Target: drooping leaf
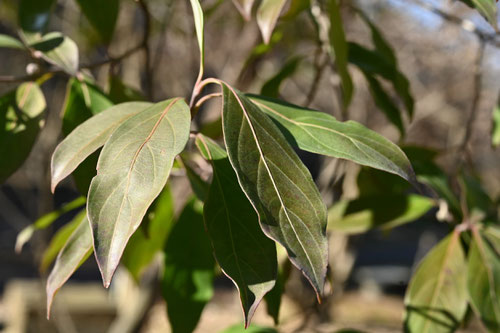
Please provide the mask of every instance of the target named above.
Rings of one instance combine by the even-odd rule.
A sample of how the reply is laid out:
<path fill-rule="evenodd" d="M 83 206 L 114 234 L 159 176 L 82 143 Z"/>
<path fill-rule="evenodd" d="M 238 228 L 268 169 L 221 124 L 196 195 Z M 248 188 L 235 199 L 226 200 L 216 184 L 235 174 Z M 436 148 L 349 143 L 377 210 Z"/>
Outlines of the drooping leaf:
<path fill-rule="evenodd" d="M 252 206 L 239 186 L 238 181 L 224 150 L 209 138 L 198 134 L 196 143 L 202 155 L 213 164 L 213 178 L 208 197 L 204 206 L 204 218 L 207 231 L 210 237 L 216 259 L 224 273 L 231 279 L 238 289 L 245 319 L 245 327 L 247 327 L 258 305 L 266 293 L 272 289 L 275 283 L 277 272 L 276 247 L 274 242 L 265 236 L 260 227 L 258 218 Z"/>
<path fill-rule="evenodd" d="M 29 43 L 41 37 L 41 35 L 45 29 L 49 21 L 50 14 L 53 7 L 57 0 L 19 0 L 18 16 L 19 24 L 23 32 L 23 36 L 26 40 Z"/>
<path fill-rule="evenodd" d="M 119 10 L 119 6 L 120 0 L 108 0 L 104 1 L 98 0 L 77 0 L 78 3 L 83 13 L 99 34 L 103 42 L 108 43 L 111 41 L 114 32 Z"/>
<path fill-rule="evenodd" d="M 294 57 L 286 62 L 282 68 L 262 86 L 261 95 L 275 98 L 279 98 L 280 87 L 283 81 L 295 73 L 301 60 L 302 59 L 298 57 Z"/>
<path fill-rule="evenodd" d="M 167 312 L 173 333 L 191 333 L 197 325 L 205 304 L 213 297 L 214 268 L 215 264 L 210 243 L 204 229 L 201 203 L 191 198 L 184 208 L 177 222 L 172 229 L 165 248 L 165 265 L 162 282 L 163 295 L 167 304 Z"/>
<path fill-rule="evenodd" d="M 42 92 L 38 85 L 32 82 L 28 82 L 22 84 L 14 90 L 1 97 L 0 98 L 0 157 L 0 184 L 4 182 L 9 177 L 22 165 L 30 153 L 39 132 L 43 125 L 46 107 L 46 103 Z"/>
<path fill-rule="evenodd" d="M 136 281 L 139 281 L 145 269 L 153 260 L 156 254 L 164 248 L 165 241 L 172 227 L 174 214 L 174 205 L 171 191 L 168 185 L 167 185 L 152 205 L 146 217 L 147 223 L 143 223 L 131 237 L 123 254 L 122 263 L 129 271 Z"/>
<path fill-rule="evenodd" d="M 136 101 L 145 101 L 145 98 L 141 92 L 125 84 L 118 76 L 112 75 L 109 79 L 109 87 L 108 96 L 111 101 L 116 104 L 120 103 Z"/>
<path fill-rule="evenodd" d="M 288 139 L 301 149 L 315 153 L 346 159 L 362 165 L 368 166 L 396 174 L 413 183 L 415 182 L 415 175 L 408 159 L 399 147 L 375 132 L 354 121 L 340 122 L 328 114 L 307 109 L 280 101 L 253 95 L 249 95 L 250 99 L 263 111 L 279 124 L 280 128 Z"/>
<path fill-rule="evenodd" d="M 273 121 L 245 96 L 222 82 L 223 94 L 223 119 L 224 137 L 230 161 L 238 177 L 240 185 L 258 213 L 261 226 L 266 235 L 278 242 L 286 248 L 290 259 L 304 274 L 310 281 L 318 296 L 322 293 L 327 265 L 326 208 L 308 170 L 303 164 Z"/>
<path fill-rule="evenodd" d="M 499 146 L 500 144 L 500 101 L 495 107 L 493 111 L 492 120 L 492 144 L 495 148 Z"/>
<path fill-rule="evenodd" d="M 489 332 L 498 332 L 500 329 L 500 256 L 485 238 L 482 237 L 479 232 L 473 231 L 473 238 L 469 252 L 468 263 L 468 277 L 467 286 L 471 304 L 476 313 L 478 313 L 481 320 L 487 328 Z"/>
<path fill-rule="evenodd" d="M 251 325 L 247 328 L 245 328 L 238 324 L 236 324 L 227 328 L 220 332 L 221 333 L 279 333 L 273 328 L 269 327 L 265 327 L 257 325 Z"/>
<path fill-rule="evenodd" d="M 204 68 L 204 20 L 203 11 L 199 0 L 190 0 L 193 12 L 195 27 L 197 38 L 198 43 L 200 51 L 200 78 L 203 74 Z"/>
<path fill-rule="evenodd" d="M 349 50 L 345 35 L 340 11 L 339 2 L 338 0 L 329 0 L 330 23 L 329 38 L 331 46 L 331 54 L 334 58 L 336 68 L 340 77 L 343 95 L 343 104 L 344 108 L 347 108 L 352 98 L 354 86 L 348 70 L 348 66 Z"/>
<path fill-rule="evenodd" d="M 386 194 L 361 197 L 353 200 L 344 200 L 336 202 L 329 210 L 328 228 L 332 230 L 352 234 L 361 233 L 371 229 L 378 228 L 389 229 L 416 220 L 427 212 L 434 206 L 433 200 L 419 195 Z"/>
<path fill-rule="evenodd" d="M 420 264 L 409 285 L 405 298 L 406 313 L 405 318 L 405 328 L 407 332 L 430 333 L 453 332 L 458 326 L 466 313 L 467 305 L 467 266 L 460 241 L 460 236 L 458 232 L 454 232 L 443 240 L 429 252 Z"/>
<path fill-rule="evenodd" d="M 257 23 L 261 32 L 263 39 L 266 44 L 270 42 L 271 36 L 280 14 L 287 0 L 262 0 L 257 11 Z"/>
<path fill-rule="evenodd" d="M 251 17 L 252 8 L 254 3 L 254 0 L 233 0 L 233 2 L 236 7 L 245 20 L 249 21 Z"/>
<path fill-rule="evenodd" d="M 46 290 L 47 298 L 47 317 L 49 317 L 52 303 L 54 297 L 57 292 L 71 276 L 92 253 L 92 239 L 91 230 L 86 217 L 86 212 L 84 211 L 78 215 L 81 221 L 79 225 L 74 231 L 60 252 L 57 258 L 54 266 L 47 280 Z"/>
<path fill-rule="evenodd" d="M 112 277 L 127 243 L 129 239 L 140 224 L 148 208 L 164 187 L 169 175 L 175 156 L 182 151 L 189 137 L 190 119 L 189 107 L 179 97 L 158 103 L 128 119 L 117 128 L 105 145 L 99 157 L 97 176 L 93 178 L 90 186 L 87 205 L 88 217 L 93 230 L 96 257 L 103 279 L 104 285 L 109 286 Z"/>
<path fill-rule="evenodd" d="M 22 248 L 31 238 L 33 234 L 36 230 L 40 230 L 44 229 L 48 227 L 60 217 L 66 213 L 71 211 L 84 205 L 86 201 L 84 197 L 80 197 L 64 205 L 60 208 L 45 215 L 36 220 L 33 224 L 28 226 L 21 231 L 17 236 L 15 248 L 16 252 L 20 252 Z"/>
<path fill-rule="evenodd" d="M 79 62 L 79 57 L 78 48 L 75 42 L 68 37 L 59 32 L 50 32 L 29 46 L 41 53 L 43 59 L 52 64 L 58 67 L 71 75 L 75 75 L 78 70 Z"/>
<path fill-rule="evenodd" d="M 23 49 L 25 49 L 25 46 L 19 40 L 15 38 L 4 34 L 0 34 L 0 47 L 3 48 Z"/>
<path fill-rule="evenodd" d="M 52 156 L 51 167 L 52 183 L 51 187 L 53 192 L 59 182 L 73 172 L 84 160 L 98 149 L 102 147 L 117 127 L 130 117 L 144 110 L 153 104 L 145 102 L 130 102 L 113 106 L 87 120 L 74 129 L 56 148 Z M 74 111 L 67 111 L 71 113 L 83 110 L 79 109 Z M 86 111 L 92 112 L 92 109 L 82 109 Z"/>

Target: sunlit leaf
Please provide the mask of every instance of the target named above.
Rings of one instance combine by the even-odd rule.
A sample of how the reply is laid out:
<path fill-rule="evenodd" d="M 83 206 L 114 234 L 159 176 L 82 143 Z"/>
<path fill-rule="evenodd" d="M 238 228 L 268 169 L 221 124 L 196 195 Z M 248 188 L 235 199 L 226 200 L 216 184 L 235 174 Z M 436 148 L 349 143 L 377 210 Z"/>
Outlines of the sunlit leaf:
<path fill-rule="evenodd" d="M 0 184 L 4 182 L 13 173 L 22 165 L 30 153 L 40 130 L 42 127 L 45 114 L 46 104 L 44 96 L 38 85 L 31 82 L 21 84 L 17 89 L 8 93 L 0 98 L 0 157 Z"/>
<path fill-rule="evenodd" d="M 261 91 L 261 95 L 277 98 L 279 97 L 280 87 L 283 81 L 294 74 L 296 71 L 300 62 L 301 58 L 295 57 L 286 62 L 280 70 L 263 85 Z"/>
<path fill-rule="evenodd" d="M 230 161 L 238 177 L 240 185 L 258 213 L 261 226 L 266 235 L 283 245 L 287 250 L 290 259 L 304 274 L 310 281 L 319 296 L 323 292 L 323 288 L 327 265 L 326 208 L 308 170 L 303 164 L 273 121 L 245 96 L 222 82 L 223 98 L 223 119 L 224 137 Z"/>
<path fill-rule="evenodd" d="M 30 45 L 32 48 L 40 52 L 43 59 L 67 72 L 68 74 L 75 75 L 78 70 L 79 62 L 79 57 L 78 48 L 75 42 L 68 37 L 59 32 L 52 32 L 45 35 L 34 43 Z"/>
<path fill-rule="evenodd" d="M 28 43 L 40 38 L 48 23 L 51 11 L 57 0 L 19 0 L 18 16 L 19 24 L 23 32 L 24 37 Z"/>
<path fill-rule="evenodd" d="M 140 224 L 148 208 L 164 187 L 169 175 L 175 156 L 182 151 L 189 137 L 190 119 L 189 108 L 181 98 L 175 98 L 158 103 L 128 119 L 117 128 L 105 145 L 99 157 L 97 176 L 93 178 L 90 186 L 87 205 L 88 217 L 93 230 L 96 257 L 103 279 L 104 285 L 109 286 L 112 277 L 127 243 L 129 239 Z"/>
<path fill-rule="evenodd" d="M 47 317 L 49 317 L 52 303 L 54 297 L 57 292 L 85 260 L 89 257 L 92 252 L 92 239 L 91 230 L 86 217 L 86 212 L 84 211 L 79 214 L 80 224 L 74 231 L 60 252 L 57 258 L 54 266 L 47 280 L 46 290 L 47 298 Z"/>
<path fill-rule="evenodd" d="M 251 13 L 254 2 L 254 0 L 233 0 L 233 2 L 236 7 L 243 17 L 248 21 L 251 17 Z"/>
<path fill-rule="evenodd" d="M 109 43 L 111 40 L 114 32 L 119 10 L 119 6 L 120 0 L 107 0 L 103 1 L 99 0 L 77 0 L 78 3 L 83 13 L 99 34 L 101 38 L 105 43 Z"/>
<path fill-rule="evenodd" d="M 280 14 L 287 0 L 262 0 L 257 11 L 257 23 L 261 32 L 263 39 L 266 44 L 270 42 L 271 36 Z"/>
<path fill-rule="evenodd" d="M 257 307 L 264 295 L 272 289 L 275 283 L 277 271 L 276 250 L 275 243 L 264 235 L 259 225 L 258 217 L 249 201 L 241 190 L 236 176 L 224 150 L 209 138 L 198 135 L 196 141 L 197 146 L 204 157 L 212 163 L 213 169 L 213 178 L 208 197 L 204 206 L 204 220 L 214 251 L 216 259 L 224 273 L 232 280 L 238 289 L 245 318 L 245 327 L 248 325 Z"/>
<path fill-rule="evenodd" d="M 407 332 L 429 333 L 452 332 L 458 327 L 466 312 L 467 306 L 467 266 L 460 241 L 460 234 L 454 231 L 429 252 L 420 264 L 409 285 L 405 298 L 406 311 L 405 318 L 405 328 Z"/>
<path fill-rule="evenodd" d="M 328 114 L 307 109 L 280 101 L 253 95 L 249 95 L 250 99 L 263 111 L 279 124 L 287 139 L 301 149 L 315 153 L 346 159 L 361 164 L 396 174 L 413 183 L 415 176 L 409 160 L 397 145 L 375 132 L 354 121 L 340 122 Z"/>
<path fill-rule="evenodd" d="M 84 122 L 74 129 L 56 148 L 53 154 L 51 164 L 52 186 L 52 192 L 59 182 L 70 174 L 89 156 L 102 146 L 108 139 L 117 127 L 129 118 L 152 105 L 151 103 L 141 102 L 130 102 L 117 105 L 109 108 L 103 112 L 97 114 Z M 81 109 L 74 111 L 67 111 L 71 113 L 82 110 Z M 91 109 L 82 109 L 91 112 Z"/>
<path fill-rule="evenodd" d="M 3 48 L 23 49 L 25 49 L 25 46 L 19 40 L 15 38 L 4 34 L 0 34 L 0 47 Z"/>
<path fill-rule="evenodd" d="M 498 147 L 500 144 L 500 103 L 495 106 L 495 107 L 493 111 L 492 120 L 493 121 L 492 125 L 492 143 L 493 147 Z"/>
<path fill-rule="evenodd" d="M 194 20 L 198 43 L 200 51 L 200 77 L 203 73 L 204 69 L 204 21 L 203 11 L 199 0 L 190 0 L 193 12 Z"/>
<path fill-rule="evenodd" d="M 173 333 L 192 332 L 197 325 L 205 304 L 213 297 L 213 285 L 215 265 L 209 240 L 204 229 L 201 203 L 191 199 L 186 205 L 171 232 L 165 248 L 165 264 L 162 282 L 163 295 L 167 304 L 167 312 Z"/>

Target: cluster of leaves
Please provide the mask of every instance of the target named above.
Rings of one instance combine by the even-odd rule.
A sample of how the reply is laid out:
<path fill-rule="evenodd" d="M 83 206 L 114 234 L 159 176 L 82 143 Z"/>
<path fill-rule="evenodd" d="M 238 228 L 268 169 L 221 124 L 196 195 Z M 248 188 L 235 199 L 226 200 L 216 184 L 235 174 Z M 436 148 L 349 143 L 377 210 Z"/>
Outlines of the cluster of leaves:
<path fill-rule="evenodd" d="M 277 321 L 286 268 L 278 267 L 277 250 L 284 248 L 290 260 L 310 282 L 319 299 L 323 293 L 328 262 L 327 228 L 348 233 L 358 233 L 374 228 L 390 228 L 415 220 L 436 204 L 435 200 L 411 192 L 410 185 L 431 187 L 446 204 L 456 224 L 451 234 L 430 252 L 417 271 L 408 290 L 406 327 L 413 332 L 446 332 L 462 323 L 469 301 L 492 332 L 498 329 L 500 303 L 496 293 L 500 284 L 498 219 L 493 202 L 473 180 L 464 177 L 468 208 L 463 207 L 450 189 L 446 175 L 432 162 L 436 154 L 422 148 L 406 147 L 405 152 L 385 138 L 354 121 L 341 122 L 328 114 L 293 105 L 268 96 L 245 94 L 216 78 L 203 79 L 204 59 L 203 10 L 198 0 L 191 0 L 200 52 L 200 71 L 189 104 L 180 96 L 156 103 L 142 101 L 140 94 L 127 87 L 116 77 L 110 78 L 110 90 L 105 93 L 79 65 L 78 48 L 71 39 L 58 32 L 43 33 L 56 0 L 22 0 L 19 5 L 20 40 L 0 35 L 1 46 L 28 51 L 43 66 L 28 81 L 0 99 L 0 107 L 4 121 L 0 149 L 10 160 L 1 162 L 0 181 L 7 179 L 25 160 L 41 128 L 46 106 L 40 86 L 55 72 L 65 72 L 69 78 L 62 128 L 65 137 L 52 156 L 52 190 L 70 174 L 84 196 L 43 217 L 19 235 L 17 247 L 21 248 L 37 229 L 45 228 L 62 215 L 86 205 L 84 209 L 55 235 L 43 259 L 42 268 L 46 269 L 55 261 L 47 282 L 47 305 L 48 315 L 55 294 L 83 262 L 94 252 L 105 287 L 109 286 L 119 262 L 123 263 L 137 280 L 159 251 L 164 253 L 162 288 L 168 306 L 168 314 L 174 331 L 189 332 L 195 328 L 205 304 L 211 299 L 217 264 L 239 290 L 246 328 L 259 302 L 265 297 L 269 312 Z M 344 107 L 348 107 L 354 90 L 348 67 L 350 63 L 361 70 L 369 85 L 376 104 L 403 135 L 404 127 L 400 111 L 381 83 L 382 79 L 391 83 L 411 119 L 414 105 L 408 81 L 399 69 L 394 52 L 375 26 L 362 12 L 357 12 L 371 31 L 374 50 L 345 40 L 338 0 L 329 0 L 328 7 L 330 18 L 330 54 L 341 79 Z M 310 174 L 295 152 L 296 148 L 314 153 L 347 160 L 382 171 L 363 169 L 358 178 L 361 196 L 354 200 L 337 202 L 328 212 Z M 205 133 L 191 133 L 191 120 L 207 97 L 222 98 L 221 123 L 224 146 Z M 120 1 L 113 0 L 102 6 L 90 1 L 78 1 L 84 14 L 106 43 L 112 39 Z M 176 218 L 168 179 L 173 168 L 185 170 L 194 193 Z M 265 41 L 269 41 L 285 1 L 263 0 L 257 11 L 257 20 Z M 262 88 L 265 95 L 278 96 L 280 84 L 298 63 L 293 61 Z M 201 156 L 213 167 L 211 183 L 205 182 L 190 165 L 192 160 Z M 286 15 L 293 15 L 310 7 L 309 1 L 293 1 Z M 233 0 L 245 17 L 250 18 L 253 1 Z M 204 98 L 198 98 L 202 88 L 210 84 L 218 85 L 220 92 Z M 403 177 L 385 180 L 391 174 Z M 187 143 L 194 140 L 196 151 Z"/>

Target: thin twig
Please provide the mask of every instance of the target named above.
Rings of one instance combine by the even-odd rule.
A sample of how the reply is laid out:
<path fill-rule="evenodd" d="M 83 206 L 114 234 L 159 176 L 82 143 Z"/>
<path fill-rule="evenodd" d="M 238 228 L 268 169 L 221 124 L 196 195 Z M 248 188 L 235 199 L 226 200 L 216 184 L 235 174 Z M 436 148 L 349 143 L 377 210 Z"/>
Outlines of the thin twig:
<path fill-rule="evenodd" d="M 304 102 L 304 107 L 309 107 L 313 101 L 318 91 L 318 86 L 320 82 L 324 72 L 325 67 L 328 63 L 328 57 L 325 57 L 321 62 L 321 57 L 323 56 L 323 52 L 321 52 L 321 48 L 318 48 L 315 57 L 314 61 L 315 75 L 306 98 Z"/>

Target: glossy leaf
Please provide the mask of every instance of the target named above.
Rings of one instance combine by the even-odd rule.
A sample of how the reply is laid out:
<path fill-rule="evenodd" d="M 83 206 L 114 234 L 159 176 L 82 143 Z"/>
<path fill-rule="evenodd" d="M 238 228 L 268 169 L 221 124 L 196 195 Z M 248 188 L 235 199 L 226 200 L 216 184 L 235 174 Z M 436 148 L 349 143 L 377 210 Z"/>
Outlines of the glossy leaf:
<path fill-rule="evenodd" d="M 334 57 L 335 65 L 341 80 L 343 96 L 343 104 L 345 109 L 349 105 L 353 94 L 353 83 L 348 68 L 348 57 L 349 49 L 347 44 L 342 21 L 339 4 L 339 0 L 329 0 L 330 23 L 329 38 L 331 46 L 331 53 Z"/>
<path fill-rule="evenodd" d="M 0 184 L 4 182 L 9 177 L 22 165 L 30 153 L 40 130 L 43 126 L 46 104 L 43 93 L 37 84 L 31 82 L 22 84 L 15 90 L 8 93 L 0 98 L 0 157 Z"/>
<path fill-rule="evenodd" d="M 223 83 L 223 121 L 224 137 L 230 161 L 238 177 L 240 185 L 258 213 L 261 226 L 266 235 L 278 242 L 286 248 L 290 259 L 304 274 L 310 281 L 318 296 L 322 294 L 327 265 L 326 208 L 308 170 L 303 164 L 274 123 L 254 104 L 244 95 Z"/>
<path fill-rule="evenodd" d="M 257 13 L 257 23 L 261 32 L 264 41 L 267 45 L 270 42 L 271 36 L 280 14 L 287 0 L 262 0 L 258 8 Z"/>
<path fill-rule="evenodd" d="M 398 194 L 394 195 L 386 194 L 361 197 L 353 200 L 344 200 L 336 202 L 329 210 L 328 229 L 335 231 L 351 234 L 361 233 L 376 228 L 389 229 L 407 223 L 411 222 L 419 218 L 427 212 L 434 206 L 433 200 L 419 195 L 402 195 Z"/>
<path fill-rule="evenodd" d="M 498 332 L 500 329 L 500 256 L 486 239 L 481 236 L 478 232 L 474 231 L 468 259 L 468 279 L 467 284 L 471 305 L 480 318 L 483 323 L 487 328 L 489 332 Z"/>
<path fill-rule="evenodd" d="M 43 59 L 52 64 L 60 68 L 71 75 L 75 75 L 78 70 L 79 62 L 79 57 L 78 48 L 75 42 L 68 37 L 59 32 L 52 32 L 45 35 L 34 43 L 30 45 L 32 48 L 40 52 Z"/>
<path fill-rule="evenodd" d="M 84 211 L 79 214 L 80 224 L 74 231 L 60 252 L 57 258 L 54 266 L 47 280 L 46 290 L 47 298 L 47 317 L 49 317 L 52 303 L 54 297 L 57 292 L 85 260 L 89 257 L 92 252 L 92 241 L 91 230 L 86 217 L 86 212 Z"/>
<path fill-rule="evenodd" d="M 6 48 L 21 49 L 25 49 L 24 44 L 23 46 L 22 42 L 15 38 L 4 34 L 0 34 L 0 48 Z"/>
<path fill-rule="evenodd" d="M 144 110 L 153 104 L 145 102 L 128 102 L 111 107 L 102 112 L 97 114 L 84 122 L 74 129 L 56 148 L 53 154 L 51 164 L 52 185 L 51 186 L 53 192 L 58 183 L 74 171 L 84 160 L 98 149 L 102 147 L 117 127 L 132 116 Z"/>
<path fill-rule="evenodd" d="M 203 223 L 202 206 L 200 202 L 191 199 L 184 208 L 168 239 L 165 249 L 165 265 L 162 282 L 163 295 L 167 304 L 167 312 L 173 333 L 191 333 L 196 327 L 204 307 L 213 296 L 213 285 L 215 265 L 209 240 L 205 232 Z"/>
<path fill-rule="evenodd" d="M 500 144 L 500 101 L 496 106 L 493 111 L 492 120 L 492 143 L 493 147 L 498 147 Z"/>
<path fill-rule="evenodd" d="M 420 264 L 409 285 L 405 298 L 406 311 L 405 318 L 405 328 L 407 332 L 430 333 L 452 332 L 458 327 L 466 312 L 467 306 L 467 267 L 458 232 L 453 232 L 429 252 Z"/>
<path fill-rule="evenodd" d="M 108 43 L 111 41 L 115 28 L 118 16 L 120 0 L 108 0 L 104 1 L 98 0 L 76 0 L 82 10 L 83 13 L 99 34 L 103 42 Z"/>
<path fill-rule="evenodd" d="M 286 62 L 282 68 L 262 86 L 261 95 L 275 98 L 279 98 L 280 87 L 283 81 L 295 73 L 300 63 L 301 58 L 295 57 Z"/>
<path fill-rule="evenodd" d="M 45 29 L 49 21 L 50 13 L 56 2 L 56 0 L 19 0 L 18 16 L 19 24 L 23 32 L 24 37 L 27 42 L 31 42 L 41 37 L 41 34 Z"/>
<path fill-rule="evenodd" d="M 247 21 L 250 20 L 251 16 L 252 9 L 254 2 L 254 0 L 233 0 L 233 2 L 236 7 L 241 14 Z"/>
<path fill-rule="evenodd" d="M 270 291 L 275 284 L 277 271 L 276 247 L 274 242 L 265 236 L 259 225 L 258 218 L 252 206 L 239 186 L 238 181 L 224 150 L 209 138 L 198 134 L 196 143 L 202 155 L 211 162 L 213 169 L 213 178 L 208 197 L 204 206 L 204 218 L 207 231 L 210 237 L 216 259 L 223 272 L 231 279 L 238 289 L 245 318 L 245 327 L 247 327 L 258 305 L 266 293 Z"/>
<path fill-rule="evenodd" d="M 171 191 L 168 185 L 167 185 L 152 205 L 141 226 L 131 237 L 123 254 L 121 262 L 129 271 L 136 281 L 139 281 L 144 271 L 154 258 L 163 248 L 168 235 L 173 225 L 174 209 L 174 205 Z"/>
<path fill-rule="evenodd" d="M 297 106 L 280 101 L 253 95 L 250 95 L 251 100 L 263 111 L 279 124 L 280 128 L 293 144 L 306 151 L 349 160 L 359 164 L 368 166 L 399 175 L 410 182 L 415 183 L 415 176 L 411 165 L 408 159 L 398 146 L 377 133 L 354 121 L 340 122 L 330 115 Z"/>
<path fill-rule="evenodd" d="M 176 98 L 158 103 L 128 119 L 117 128 L 105 145 L 99 157 L 97 176 L 93 178 L 90 186 L 87 205 L 88 216 L 93 230 L 94 249 L 105 287 L 109 286 L 112 277 L 127 243 L 129 239 L 140 224 L 148 208 L 164 187 L 169 175 L 175 156 L 182 151 L 189 137 L 190 119 L 189 108 L 183 100 Z"/>

